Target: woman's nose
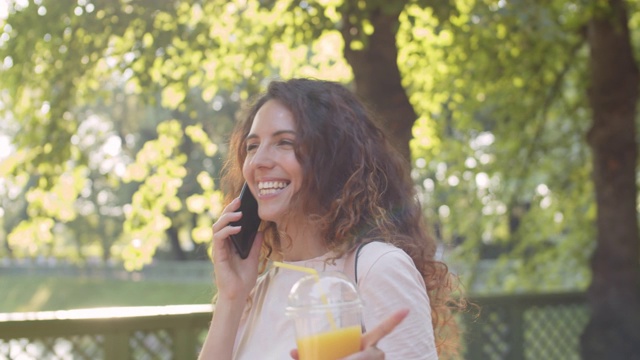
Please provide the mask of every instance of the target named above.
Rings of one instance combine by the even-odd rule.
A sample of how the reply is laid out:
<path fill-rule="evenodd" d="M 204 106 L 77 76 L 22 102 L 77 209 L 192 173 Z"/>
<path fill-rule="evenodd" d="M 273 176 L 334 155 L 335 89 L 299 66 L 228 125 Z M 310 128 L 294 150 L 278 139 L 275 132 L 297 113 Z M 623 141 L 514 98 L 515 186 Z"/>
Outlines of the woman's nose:
<path fill-rule="evenodd" d="M 256 167 L 269 167 L 273 166 L 274 161 L 273 156 L 268 146 L 259 146 L 254 153 L 250 161 L 251 164 Z"/>

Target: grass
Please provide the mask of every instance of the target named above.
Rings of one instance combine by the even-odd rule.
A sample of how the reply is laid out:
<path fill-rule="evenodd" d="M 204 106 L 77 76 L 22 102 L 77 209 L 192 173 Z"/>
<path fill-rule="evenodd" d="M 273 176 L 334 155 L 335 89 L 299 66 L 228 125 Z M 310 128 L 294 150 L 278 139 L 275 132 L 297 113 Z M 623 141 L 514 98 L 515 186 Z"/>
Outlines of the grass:
<path fill-rule="evenodd" d="M 84 278 L 80 277 L 53 277 L 38 275 L 10 275 L 0 277 L 0 312 L 19 312 L 65 310 L 83 308 L 119 306 L 143 306 L 210 303 L 214 292 L 213 284 L 188 282 L 142 281 Z"/>

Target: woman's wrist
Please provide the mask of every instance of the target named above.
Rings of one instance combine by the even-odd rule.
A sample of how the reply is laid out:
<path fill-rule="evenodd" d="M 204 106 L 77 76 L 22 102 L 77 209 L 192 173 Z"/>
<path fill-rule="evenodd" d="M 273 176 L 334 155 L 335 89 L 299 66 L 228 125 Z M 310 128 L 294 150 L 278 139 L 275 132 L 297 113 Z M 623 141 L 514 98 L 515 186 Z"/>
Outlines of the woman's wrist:
<path fill-rule="evenodd" d="M 243 307 L 249 297 L 250 291 L 246 291 L 243 289 L 228 289 L 228 291 L 218 288 L 218 292 L 216 296 L 216 304 L 223 302 L 227 306 L 232 307 L 239 306 Z"/>
<path fill-rule="evenodd" d="M 230 301 L 219 298 L 215 305 L 209 331 L 199 358 L 200 360 L 209 359 L 225 360 L 232 358 L 236 335 L 244 308 L 244 303 Z"/>
<path fill-rule="evenodd" d="M 241 315 L 243 311 L 247 301 L 240 301 L 239 298 L 237 300 L 223 297 L 219 296 L 216 302 L 215 305 L 214 316 L 216 312 L 217 313 L 224 314 L 231 318 L 235 316 Z"/>

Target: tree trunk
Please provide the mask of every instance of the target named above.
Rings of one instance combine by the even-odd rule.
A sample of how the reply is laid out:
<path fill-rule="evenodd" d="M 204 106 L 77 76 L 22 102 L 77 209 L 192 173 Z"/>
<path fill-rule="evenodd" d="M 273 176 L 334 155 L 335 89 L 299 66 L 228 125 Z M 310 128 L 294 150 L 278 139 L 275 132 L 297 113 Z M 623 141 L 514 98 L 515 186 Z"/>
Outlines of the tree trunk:
<path fill-rule="evenodd" d="M 3 238 L 2 243 L 5 250 L 8 258 L 11 259 L 13 258 L 13 250 L 10 245 L 8 241 L 7 236 L 5 235 Z M 8 233 L 5 229 L 5 234 L 8 234 Z"/>
<path fill-rule="evenodd" d="M 397 54 L 396 33 L 398 25 L 398 18 L 403 6 L 397 6 L 397 11 L 383 11 L 380 7 L 366 10 L 357 10 L 357 1 L 350 0 L 344 7 L 342 35 L 345 42 L 344 55 L 351 67 L 354 74 L 356 93 L 362 100 L 366 102 L 375 113 L 381 127 L 388 133 L 390 141 L 409 162 L 410 154 L 409 142 L 412 137 L 412 128 L 417 116 L 402 85 L 401 76 L 397 62 Z M 367 37 L 367 42 L 362 50 L 354 50 L 351 45 L 355 40 L 364 38 L 359 21 L 365 15 L 375 29 L 373 33 Z"/>
<path fill-rule="evenodd" d="M 177 228 L 172 226 L 165 231 L 169 239 L 172 257 L 173 260 L 183 261 L 187 261 L 187 256 L 185 252 L 181 247 Z"/>
<path fill-rule="evenodd" d="M 581 338 L 581 351 L 583 359 L 626 359 L 637 358 L 640 353 L 640 251 L 636 199 L 637 195 L 636 180 L 637 147 L 635 126 L 636 104 L 638 97 L 639 77 L 630 42 L 627 16 L 623 0 L 610 0 L 610 11 L 606 17 L 594 17 L 588 25 L 588 40 L 590 47 L 590 67 L 591 87 L 589 91 L 589 99 L 593 114 L 593 125 L 588 134 L 588 140 L 593 152 L 594 177 L 597 206 L 597 241 L 591 264 L 593 277 L 588 293 L 591 310 L 591 318 Z"/>

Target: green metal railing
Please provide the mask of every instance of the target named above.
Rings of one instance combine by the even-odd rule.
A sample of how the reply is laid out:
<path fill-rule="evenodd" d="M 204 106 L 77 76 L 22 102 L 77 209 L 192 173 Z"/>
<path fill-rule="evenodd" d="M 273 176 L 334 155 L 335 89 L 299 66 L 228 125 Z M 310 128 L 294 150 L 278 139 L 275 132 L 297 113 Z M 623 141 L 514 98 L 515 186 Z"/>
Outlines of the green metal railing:
<path fill-rule="evenodd" d="M 0 314 L 0 360 L 88 359 L 95 360 L 151 360 L 155 359 L 172 360 L 195 359 L 202 345 L 211 317 L 212 306 L 208 305 L 187 305 L 179 306 L 116 308 L 93 309 L 49 312 Z M 563 294 L 544 294 L 474 297 L 471 301 L 480 307 L 479 317 L 464 316 L 464 358 L 469 360 L 500 359 L 539 359 L 552 360 L 579 359 L 579 336 L 589 317 L 584 293 L 567 293 Z"/>
<path fill-rule="evenodd" d="M 474 297 L 472 301 L 480 307 L 480 313 L 477 318 L 466 316 L 465 321 L 465 359 L 473 360 L 488 359 L 539 360 L 566 360 L 579 359 L 579 336 L 590 318 L 585 293 L 559 293 L 557 294 L 535 294 Z"/>
<path fill-rule="evenodd" d="M 0 359 L 15 360 L 74 359 L 108 360 L 177 359 L 195 359 L 202 345 L 211 317 L 211 305 L 186 305 L 175 306 L 112 308 L 30 313 L 0 314 Z"/>

